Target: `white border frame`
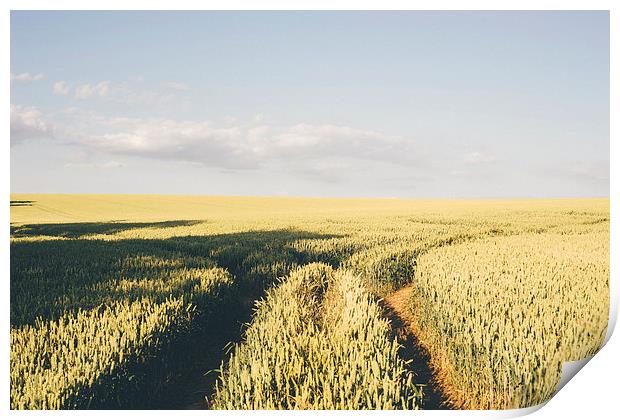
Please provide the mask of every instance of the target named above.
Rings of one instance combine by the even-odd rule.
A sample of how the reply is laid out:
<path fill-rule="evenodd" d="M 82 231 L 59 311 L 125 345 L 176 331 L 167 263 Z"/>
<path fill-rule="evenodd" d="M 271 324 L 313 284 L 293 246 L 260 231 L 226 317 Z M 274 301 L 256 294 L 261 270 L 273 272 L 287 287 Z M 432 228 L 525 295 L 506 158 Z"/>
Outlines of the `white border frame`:
<path fill-rule="evenodd" d="M 75 0 L 57 0 L 53 2 L 41 0 L 8 0 L 3 2 L 3 12 L 0 18 L 0 28 L 2 52 L 2 95 L 5 99 L 2 108 L 4 117 L 1 121 L 4 143 L 0 166 L 4 179 L 1 187 L 4 197 L 10 196 L 10 124 L 9 119 L 10 77 L 10 10 L 245 10 L 487 10 L 610 10 L 610 197 L 619 197 L 618 168 L 613 165 L 619 155 L 617 117 L 618 113 L 619 37 L 618 3 L 611 0 L 580 1 L 576 0 L 504 0 L 500 1 L 482 0 L 459 1 L 455 0 L 384 0 L 380 1 L 360 0 L 348 3 L 344 0 L 298 0 L 294 3 L 281 0 L 263 0 L 259 2 L 250 0 L 208 1 L 178 0 L 173 1 L 155 0 L 150 1 L 128 0 L 91 0 L 87 2 Z M 610 258 L 611 280 L 611 310 L 607 344 L 583 369 L 580 373 L 540 410 L 532 414 L 530 418 L 564 417 L 573 418 L 588 416 L 595 418 L 610 418 L 617 413 L 617 381 L 619 377 L 618 357 L 620 345 L 617 338 L 611 335 L 616 325 L 618 302 L 617 272 L 618 250 L 618 226 L 615 221 L 619 211 L 613 198 L 611 204 L 611 249 Z M 379 415 L 394 418 L 421 414 L 426 418 L 450 418 L 509 417 L 530 413 L 532 409 L 509 411 L 468 411 L 382 412 L 366 411 L 344 412 L 244 412 L 190 411 L 178 414 L 184 418 L 201 418 L 205 417 L 235 419 L 248 416 L 256 418 L 289 417 L 304 418 L 317 416 L 359 418 L 367 418 Z M 9 283 L 9 242 L 10 210 L 6 203 L 0 206 L 2 221 L 2 255 L 0 259 L 4 302 L 2 345 L 0 352 L 3 361 L 1 369 L 3 379 L 0 393 L 4 410 L 9 411 L 9 340 L 10 324 L 8 310 L 10 304 Z M 44 416 L 49 417 L 65 417 L 84 416 L 84 412 L 44 412 L 10 411 L 10 417 Z M 158 411 L 118 411 L 113 414 L 125 418 L 166 418 L 170 413 Z M 94 419 L 104 419 L 110 415 L 104 411 L 92 411 L 85 415 Z"/>

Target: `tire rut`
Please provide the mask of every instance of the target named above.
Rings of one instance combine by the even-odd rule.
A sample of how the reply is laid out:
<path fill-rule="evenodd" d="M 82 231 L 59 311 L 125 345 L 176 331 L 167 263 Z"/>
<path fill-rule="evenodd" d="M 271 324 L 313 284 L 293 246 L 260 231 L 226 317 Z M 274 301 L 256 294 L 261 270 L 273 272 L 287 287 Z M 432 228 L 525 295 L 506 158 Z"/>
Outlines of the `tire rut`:
<path fill-rule="evenodd" d="M 413 332 L 410 326 L 413 316 L 408 303 L 414 286 L 408 286 L 393 293 L 380 301 L 386 316 L 390 320 L 392 328 L 401 345 L 400 356 L 405 360 L 412 360 L 408 367 L 414 376 L 414 383 L 423 386 L 423 397 L 421 409 L 428 410 L 442 410 L 451 409 L 446 397 L 442 392 L 435 379 L 434 372 L 430 365 L 430 356 L 428 352 L 421 344 Z"/>
<path fill-rule="evenodd" d="M 231 313 L 230 318 L 222 321 L 220 328 L 210 331 L 208 336 L 193 344 L 204 350 L 203 355 L 198 357 L 193 368 L 183 373 L 167 394 L 167 398 L 155 409 L 180 410 L 205 410 L 210 408 L 210 401 L 213 396 L 221 364 L 226 362 L 229 356 L 229 348 L 242 341 L 244 331 L 251 319 L 252 313 L 257 296 L 242 296 L 239 301 L 238 306 L 227 308 Z"/>

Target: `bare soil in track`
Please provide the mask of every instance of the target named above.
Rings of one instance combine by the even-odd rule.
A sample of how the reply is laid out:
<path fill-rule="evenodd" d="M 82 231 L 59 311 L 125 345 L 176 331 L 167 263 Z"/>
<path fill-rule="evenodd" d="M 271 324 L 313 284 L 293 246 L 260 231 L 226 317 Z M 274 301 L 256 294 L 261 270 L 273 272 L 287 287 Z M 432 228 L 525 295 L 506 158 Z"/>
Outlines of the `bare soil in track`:
<path fill-rule="evenodd" d="M 220 328 L 211 330 L 207 336 L 198 338 L 194 344 L 198 349 L 204 349 L 203 355 L 196 357 L 196 363 L 191 370 L 184 372 L 175 382 L 171 389 L 166 393 L 167 398 L 161 401 L 160 405 L 152 408 L 161 409 L 184 410 L 201 410 L 210 408 L 207 398 L 211 399 L 215 390 L 215 385 L 219 374 L 218 370 L 222 362 L 226 362 L 229 356 L 229 352 L 235 344 L 241 342 L 243 338 L 243 332 L 250 321 L 255 302 L 256 296 L 243 296 L 234 307 L 228 308 L 231 315 L 230 319 L 222 320 Z"/>
<path fill-rule="evenodd" d="M 414 383 L 423 386 L 424 397 L 422 403 L 421 409 L 431 410 L 444 409 L 451 409 L 447 402 L 445 397 L 434 378 L 434 373 L 430 365 L 430 356 L 426 349 L 422 346 L 410 327 L 414 316 L 411 309 L 409 302 L 413 287 L 409 286 L 401 289 L 384 298 L 381 302 L 387 318 L 391 321 L 392 327 L 402 346 L 400 355 L 405 360 L 412 360 L 408 367 L 414 376 Z"/>

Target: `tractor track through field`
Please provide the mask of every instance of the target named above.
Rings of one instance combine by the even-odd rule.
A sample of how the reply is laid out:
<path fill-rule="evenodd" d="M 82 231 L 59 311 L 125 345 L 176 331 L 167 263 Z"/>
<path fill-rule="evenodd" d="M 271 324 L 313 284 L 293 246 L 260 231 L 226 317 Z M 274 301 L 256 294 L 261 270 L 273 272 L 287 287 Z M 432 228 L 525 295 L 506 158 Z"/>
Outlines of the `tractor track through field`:
<path fill-rule="evenodd" d="M 413 374 L 415 383 L 423 386 L 423 397 L 421 409 L 432 410 L 451 409 L 446 397 L 438 386 L 434 373 L 430 365 L 430 356 L 428 352 L 420 343 L 418 339 L 412 331 L 411 322 L 413 315 L 410 308 L 409 300 L 414 286 L 408 286 L 397 291 L 382 299 L 380 303 L 384 310 L 386 317 L 390 320 L 392 328 L 401 345 L 400 355 L 403 359 L 413 361 L 407 366 Z"/>
<path fill-rule="evenodd" d="M 213 397 L 221 363 L 228 360 L 230 348 L 242 341 L 244 331 L 250 321 L 257 296 L 244 296 L 239 299 L 238 307 L 231 308 L 234 315 L 226 321 L 222 322 L 221 327 L 216 330 L 211 330 L 205 341 L 196 344 L 204 349 L 203 355 L 198 357 L 195 364 L 191 370 L 184 372 L 169 391 L 166 398 L 157 406 L 151 408 L 178 410 L 202 410 L 209 409 L 209 400 Z"/>
<path fill-rule="evenodd" d="M 209 400 L 213 397 L 216 382 L 219 375 L 219 363 L 226 360 L 229 356 L 225 349 L 242 341 L 243 337 L 242 331 L 250 320 L 255 301 L 253 298 L 245 297 L 242 304 L 242 308 L 234 323 L 235 327 L 229 326 L 221 330 L 219 334 L 212 335 L 205 356 L 191 372 L 182 379 L 176 390 L 176 396 L 159 408 L 196 410 L 209 409 Z M 452 409 L 434 378 L 434 373 L 430 365 L 430 355 L 420 344 L 410 326 L 413 315 L 409 305 L 409 300 L 412 290 L 412 285 L 396 291 L 379 302 L 391 324 L 393 330 L 401 345 L 400 356 L 405 360 L 412 360 L 408 367 L 414 376 L 414 383 L 423 386 L 423 397 L 421 409 L 429 410 Z"/>

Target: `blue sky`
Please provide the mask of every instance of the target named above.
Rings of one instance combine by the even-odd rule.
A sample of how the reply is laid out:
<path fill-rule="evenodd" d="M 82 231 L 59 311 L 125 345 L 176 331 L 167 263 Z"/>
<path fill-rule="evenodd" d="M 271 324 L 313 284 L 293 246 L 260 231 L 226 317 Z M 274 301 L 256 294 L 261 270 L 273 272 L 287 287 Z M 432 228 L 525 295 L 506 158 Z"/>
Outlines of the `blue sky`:
<path fill-rule="evenodd" d="M 607 12 L 11 12 L 11 192 L 120 193 L 398 197 L 408 198 L 609 196 L 609 17 Z"/>

